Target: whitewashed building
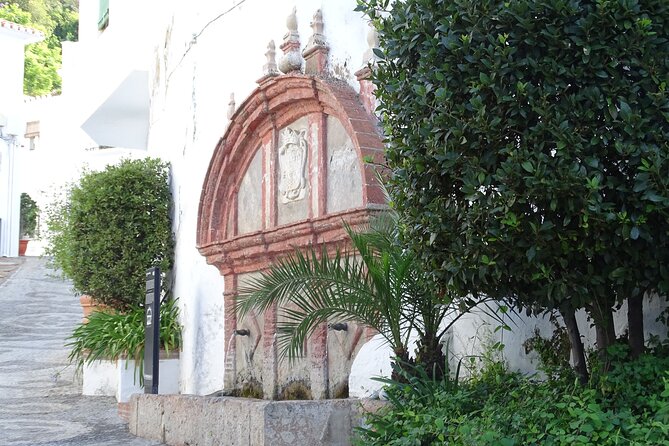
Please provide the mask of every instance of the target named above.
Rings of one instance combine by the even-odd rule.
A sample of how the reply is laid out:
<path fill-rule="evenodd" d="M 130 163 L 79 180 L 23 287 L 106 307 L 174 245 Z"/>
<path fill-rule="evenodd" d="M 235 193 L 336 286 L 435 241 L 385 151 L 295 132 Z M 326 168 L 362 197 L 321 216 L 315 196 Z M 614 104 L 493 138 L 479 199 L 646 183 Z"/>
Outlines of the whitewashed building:
<path fill-rule="evenodd" d="M 357 90 L 359 86 L 354 73 L 363 66 L 363 56 L 368 50 L 367 36 L 369 28 L 361 13 L 355 12 L 356 0 L 320 1 L 309 0 L 287 1 L 242 0 L 217 2 L 198 0 L 194 2 L 105 0 L 80 3 L 79 41 L 63 43 L 63 92 L 62 96 L 31 101 L 29 120 L 40 123 L 40 146 L 30 153 L 40 174 L 27 189 L 34 193 L 40 207 L 49 201 L 49 193 L 65 182 L 74 179 L 83 164 L 97 169 L 122 157 L 158 157 L 171 163 L 176 243 L 176 264 L 174 270 L 174 295 L 179 299 L 184 330 L 181 358 L 181 392 L 206 394 L 222 389 L 224 382 L 224 354 L 228 340 L 224 333 L 224 281 L 216 267 L 210 266 L 196 248 L 199 200 L 208 166 L 217 143 L 228 127 L 228 110 L 232 94 L 240 105 L 257 86 L 256 81 L 263 76 L 268 41 L 275 40 L 278 47 L 287 31 L 286 18 L 296 8 L 297 25 L 303 48 L 312 34 L 311 22 L 316 11 L 321 8 L 329 50 L 328 71 Z"/>
<path fill-rule="evenodd" d="M 40 41 L 45 37 L 37 30 L 0 19 L 0 256 L 18 256 L 20 204 L 20 181 L 19 168 L 22 161 L 21 147 L 26 127 L 23 104 L 24 49 L 26 45 Z"/>
<path fill-rule="evenodd" d="M 100 166 L 122 156 L 155 156 L 171 163 L 176 249 L 173 293 L 179 300 L 184 331 L 180 365 L 180 392 L 192 394 L 208 394 L 222 389 L 231 379 L 226 377 L 226 354 L 238 340 L 233 337 L 223 295 L 227 285 L 218 268 L 209 264 L 197 246 L 210 241 L 198 228 L 202 193 L 213 157 L 224 152 L 231 123 L 250 122 L 254 109 L 252 102 L 263 95 L 263 86 L 257 82 L 273 74 L 271 40 L 276 42 L 277 58 L 292 36 L 299 34 L 298 58 L 318 33 L 327 44 L 325 73 L 320 78 L 336 82 L 360 96 L 360 105 L 370 113 L 369 88 L 356 75 L 370 58 L 369 25 L 356 9 L 356 0 L 225 0 L 217 2 L 194 0 L 190 2 L 106 0 L 81 2 L 79 42 L 64 44 L 63 95 L 51 109 L 43 108 L 41 148 L 54 153 L 42 158 L 45 179 L 55 163 L 63 163 L 63 169 L 86 162 Z M 499 322 L 471 315 L 451 335 L 451 347 L 464 356 L 485 344 L 501 341 L 507 344 L 507 359 L 515 369 L 530 370 L 535 357 L 524 352 L 521 342 L 532 336 L 538 324 L 545 336 L 551 332 L 548 321 L 518 319 L 511 333 L 496 330 Z M 374 385 L 366 378 L 388 368 L 388 351 L 371 342 L 361 347 L 360 334 L 354 344 L 347 344 L 349 362 L 355 357 L 356 379 L 350 392 Z M 273 182 L 264 164 L 258 161 L 258 177 Z M 348 131 L 360 155 L 364 137 Z M 319 217 L 319 201 L 313 198 L 308 217 Z M 297 129 L 303 122 L 297 112 L 295 120 L 284 127 Z M 266 105 L 276 117 L 283 112 L 270 100 Z M 268 214 L 258 211 L 258 218 L 271 221 L 272 205 Z M 47 119 L 51 122 L 54 138 L 46 137 Z M 323 24 L 312 27 L 317 20 L 313 15 L 320 9 Z M 60 149 L 72 150 L 68 156 L 57 160 Z M 665 329 L 649 322 L 649 329 L 659 333 Z M 322 104 L 326 113 L 328 104 L 317 99 L 308 106 Z M 242 126 L 240 132 L 254 133 L 254 128 Z M 314 91 L 323 92 L 320 83 L 314 80 Z M 285 21 L 295 6 L 295 16 Z M 586 332 L 587 323 L 581 321 L 582 332 Z M 323 135 L 318 128 L 312 135 Z M 236 218 L 233 211 L 226 218 Z M 254 142 L 263 145 L 261 137 Z"/>

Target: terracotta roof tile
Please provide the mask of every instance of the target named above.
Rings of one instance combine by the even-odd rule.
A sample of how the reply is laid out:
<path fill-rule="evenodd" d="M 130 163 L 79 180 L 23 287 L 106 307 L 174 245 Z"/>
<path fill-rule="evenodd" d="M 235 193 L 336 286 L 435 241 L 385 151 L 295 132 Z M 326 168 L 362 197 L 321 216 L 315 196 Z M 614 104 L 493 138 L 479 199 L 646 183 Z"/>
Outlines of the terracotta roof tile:
<path fill-rule="evenodd" d="M 44 33 L 38 30 L 19 24 L 4 19 L 0 19 L 0 28 L 12 30 L 32 36 L 44 38 Z"/>

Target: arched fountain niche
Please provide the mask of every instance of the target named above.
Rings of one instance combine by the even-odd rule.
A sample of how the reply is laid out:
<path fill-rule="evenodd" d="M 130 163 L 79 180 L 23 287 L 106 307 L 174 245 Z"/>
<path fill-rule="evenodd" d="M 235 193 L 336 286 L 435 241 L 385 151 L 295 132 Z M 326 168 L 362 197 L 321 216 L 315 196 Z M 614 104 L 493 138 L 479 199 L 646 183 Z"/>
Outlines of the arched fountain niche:
<path fill-rule="evenodd" d="M 345 221 L 354 227 L 364 224 L 384 206 L 384 195 L 377 182 L 373 168 L 362 159 L 382 160 L 383 148 L 375 118 L 371 112 L 371 85 L 360 70 L 361 98 L 346 82 L 331 78 L 327 71 L 328 46 L 325 40 L 321 14 L 317 12 L 312 23 L 314 33 L 301 54 L 295 11 L 288 19 L 288 32 L 281 47 L 284 54 L 277 67 L 273 42 L 269 43 L 264 74 L 254 92 L 236 109 L 232 97 L 228 112 L 229 126 L 215 149 L 204 184 L 200 201 L 197 246 L 209 263 L 217 266 L 225 281 L 225 330 L 228 341 L 225 353 L 225 387 L 239 395 L 272 399 L 322 399 L 348 396 L 348 377 L 352 360 L 362 344 L 370 334 L 368 329 L 349 323 L 344 326 L 332 320 L 329 328 L 325 323 L 308 341 L 306 356 L 291 363 L 278 361 L 275 335 L 277 320 L 282 317 L 282 308 L 272 308 L 264 314 L 251 314 L 240 320 L 234 312 L 234 293 L 239 286 L 282 256 L 311 244 L 325 246 L 330 251 L 349 243 L 341 222 Z"/>

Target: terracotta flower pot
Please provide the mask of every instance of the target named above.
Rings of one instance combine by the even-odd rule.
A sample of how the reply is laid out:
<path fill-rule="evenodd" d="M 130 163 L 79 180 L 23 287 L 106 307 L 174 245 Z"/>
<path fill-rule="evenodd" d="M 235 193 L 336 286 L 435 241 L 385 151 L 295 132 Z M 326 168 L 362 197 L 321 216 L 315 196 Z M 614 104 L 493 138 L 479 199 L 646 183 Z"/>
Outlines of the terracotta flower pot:
<path fill-rule="evenodd" d="M 25 256 L 25 255 L 29 241 L 31 240 L 27 239 L 20 239 L 19 242 L 19 251 L 18 249 L 19 256 Z"/>
<path fill-rule="evenodd" d="M 83 314 L 82 323 L 88 323 L 88 317 L 92 312 L 96 311 L 100 311 L 104 310 L 108 308 L 106 305 L 99 303 L 90 296 L 84 294 L 80 296 L 80 304 L 83 310 Z"/>

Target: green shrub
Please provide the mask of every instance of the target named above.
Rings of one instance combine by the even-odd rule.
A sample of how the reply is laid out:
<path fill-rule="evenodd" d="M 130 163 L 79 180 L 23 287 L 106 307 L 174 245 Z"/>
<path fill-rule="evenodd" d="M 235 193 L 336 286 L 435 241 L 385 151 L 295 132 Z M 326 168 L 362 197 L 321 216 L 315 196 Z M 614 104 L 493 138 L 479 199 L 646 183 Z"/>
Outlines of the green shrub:
<path fill-rule="evenodd" d="M 27 193 L 21 193 L 20 200 L 20 236 L 23 237 L 34 238 L 36 234 L 39 211 L 37 204 Z"/>
<path fill-rule="evenodd" d="M 640 314 L 642 294 L 650 290 L 669 291 L 669 174 L 669 39 L 669 3 L 665 0 L 457 0 L 360 0 L 360 9 L 366 12 L 379 32 L 380 48 L 373 76 L 387 143 L 386 157 L 392 170 L 388 190 L 404 224 L 406 240 L 422 260 L 438 288 L 446 284 L 459 292 L 510 298 L 519 306 L 540 312 L 552 309 L 569 312 L 585 307 L 599 331 L 598 348 L 603 349 L 615 340 L 610 308 L 633 296 Z M 630 342 L 639 352 L 643 349 L 643 328 L 635 310 L 629 322 Z M 579 373 L 586 379 L 580 345 L 575 341 L 573 347 Z"/>
<path fill-rule="evenodd" d="M 70 361 L 80 370 L 85 364 L 89 364 L 97 360 L 116 360 L 122 358 L 134 359 L 142 383 L 142 369 L 143 365 L 145 332 L 144 323 L 145 311 L 143 307 L 134 306 L 127 312 L 112 311 L 108 312 L 102 311 L 93 312 L 88 318 L 88 322 L 79 324 L 69 338 L 70 342 L 66 345 L 72 349 L 69 356 Z M 162 303 L 160 311 L 160 347 L 168 352 L 179 349 L 181 345 L 181 328 L 178 321 L 179 311 L 175 299 L 168 299 Z"/>
<path fill-rule="evenodd" d="M 392 406 L 386 410 L 367 417 L 368 426 L 359 430 L 356 440 L 358 445 L 413 445 L 512 446 L 545 445 L 552 446 L 669 445 L 669 360 L 666 356 L 649 354 L 634 361 L 620 360 L 614 361 L 612 370 L 593 379 L 593 386 L 585 388 L 573 381 L 559 380 L 540 382 L 509 372 L 497 365 L 476 375 L 475 379 L 454 386 L 452 382 L 444 381 L 438 386 L 422 384 L 414 386 L 399 384 L 389 386 L 387 390 Z M 426 398 L 425 389 L 430 389 L 431 395 Z"/>
<path fill-rule="evenodd" d="M 559 324 L 557 317 L 553 314 L 550 314 L 550 321 L 553 326 L 553 331 L 550 338 L 543 338 L 538 327 L 536 327 L 533 336 L 525 340 L 523 344 L 526 353 L 532 351 L 536 352 L 539 357 L 539 362 L 538 369 L 545 374 L 548 379 L 573 379 L 574 375 L 570 365 L 570 340 L 566 328 Z"/>
<path fill-rule="evenodd" d="M 57 204 L 49 210 L 47 223 L 50 233 L 50 245 L 47 251 L 52 257 L 54 266 L 61 269 L 64 275 L 72 280 L 75 289 L 80 293 L 90 295 L 97 301 L 122 310 L 141 304 L 144 299 L 146 269 L 155 266 L 160 266 L 164 278 L 173 264 L 173 238 L 171 228 L 169 178 L 168 165 L 157 159 L 125 160 L 116 165 L 110 165 L 102 172 L 85 172 L 77 184 L 72 186 L 63 202 Z M 164 290 L 167 283 L 163 280 Z"/>

